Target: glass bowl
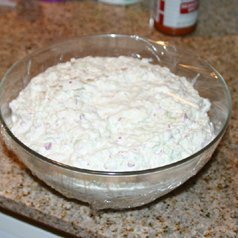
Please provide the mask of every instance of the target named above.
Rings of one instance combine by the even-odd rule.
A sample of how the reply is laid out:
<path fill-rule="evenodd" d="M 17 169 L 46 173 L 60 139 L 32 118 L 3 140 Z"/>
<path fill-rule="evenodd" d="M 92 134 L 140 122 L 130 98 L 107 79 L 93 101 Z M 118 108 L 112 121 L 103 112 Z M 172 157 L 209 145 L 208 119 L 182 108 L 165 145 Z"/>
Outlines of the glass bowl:
<path fill-rule="evenodd" d="M 211 65 L 197 57 L 192 53 L 179 48 L 172 44 L 161 41 L 154 42 L 138 36 L 108 34 L 104 35 L 87 36 L 70 40 L 57 44 L 36 52 L 15 63 L 6 73 L 1 81 L 0 90 L 0 119 L 2 124 L 1 129 L 4 140 L 6 144 L 32 172 L 32 174 L 36 176 L 47 184 L 67 197 L 72 198 L 88 203 L 95 209 L 102 209 L 106 208 L 119 209 L 137 207 L 148 203 L 158 198 L 176 188 L 194 175 L 207 163 L 222 137 L 228 124 L 231 112 L 231 97 L 227 85 L 222 77 Z M 201 96 L 209 99 L 212 104 L 209 114 L 210 118 L 214 125 L 216 136 L 209 144 L 194 154 L 175 163 L 160 167 L 140 171 L 128 172 L 114 172 L 96 171 L 78 168 L 62 164 L 45 157 L 37 153 L 29 148 L 16 138 L 9 128 L 9 117 L 11 113 L 9 106 L 9 102 L 15 98 L 24 87 L 28 84 L 32 77 L 44 71 L 49 67 L 61 62 L 67 61 L 73 57 L 98 56 L 119 56 L 121 55 L 130 56 L 140 58 L 151 58 L 152 63 L 168 67 L 173 72 L 178 75 L 187 77 L 189 81 L 196 79 L 194 86 L 199 92 Z"/>

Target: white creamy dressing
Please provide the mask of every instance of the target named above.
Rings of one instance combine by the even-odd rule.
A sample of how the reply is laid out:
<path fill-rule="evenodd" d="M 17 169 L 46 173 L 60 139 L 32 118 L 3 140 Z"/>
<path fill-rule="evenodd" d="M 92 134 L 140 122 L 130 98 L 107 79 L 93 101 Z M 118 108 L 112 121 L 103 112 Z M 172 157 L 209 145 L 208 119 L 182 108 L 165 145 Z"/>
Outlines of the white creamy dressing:
<path fill-rule="evenodd" d="M 23 143 L 39 153 L 49 158 L 72 166 L 94 170 L 113 171 L 130 171 L 148 169 L 172 163 L 190 155 L 202 148 L 214 138 L 213 126 L 207 114 L 210 108 L 210 101 L 201 97 L 190 82 L 184 77 L 180 77 L 170 72 L 168 68 L 150 64 L 148 59 L 137 59 L 130 57 L 122 56 L 118 57 L 89 57 L 73 59 L 69 62 L 59 64 L 49 68 L 32 79 L 26 88 L 22 90 L 17 98 L 9 104 L 12 111 L 12 123 L 11 130 Z"/>

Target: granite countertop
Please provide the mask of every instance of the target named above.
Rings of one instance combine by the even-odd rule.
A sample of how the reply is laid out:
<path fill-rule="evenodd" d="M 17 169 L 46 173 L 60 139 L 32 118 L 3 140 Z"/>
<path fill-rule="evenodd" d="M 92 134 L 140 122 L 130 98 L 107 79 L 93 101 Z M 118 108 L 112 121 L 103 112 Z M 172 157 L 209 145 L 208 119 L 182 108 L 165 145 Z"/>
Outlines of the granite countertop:
<path fill-rule="evenodd" d="M 103 211 L 94 214 L 89 207 L 76 201 L 67 199 L 51 189 L 33 176 L 2 143 L 0 150 L 0 207 L 20 214 L 59 230 L 75 236 L 84 237 L 237 237 L 238 231 L 238 96 L 237 88 L 238 42 L 237 11 L 236 0 L 219 0 L 201 1 L 200 21 L 196 32 L 183 38 L 169 37 L 163 35 L 149 27 L 149 13 L 143 8 L 136 6 L 126 8 L 100 4 L 94 1 L 82 1 L 70 1 L 64 4 L 42 4 L 32 1 L 21 1 L 16 9 L 0 8 L 0 76 L 17 60 L 34 50 L 47 45 L 64 39 L 88 34 L 107 33 L 118 33 L 137 34 L 149 37 L 156 40 L 168 40 L 189 47 L 211 63 L 224 77 L 232 93 L 233 99 L 233 112 L 229 128 L 209 163 L 193 178 L 171 193 L 142 208 L 120 211 Z"/>

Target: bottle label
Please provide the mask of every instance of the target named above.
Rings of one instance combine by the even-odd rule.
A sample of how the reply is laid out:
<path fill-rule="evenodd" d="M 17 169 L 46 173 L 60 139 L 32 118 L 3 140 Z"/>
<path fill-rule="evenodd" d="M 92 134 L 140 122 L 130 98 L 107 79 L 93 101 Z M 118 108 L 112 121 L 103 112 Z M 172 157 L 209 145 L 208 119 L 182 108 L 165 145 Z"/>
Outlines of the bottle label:
<path fill-rule="evenodd" d="M 198 0 L 158 0 L 157 4 L 157 8 L 156 21 L 165 26 L 175 28 L 182 28 L 191 26 L 195 24 L 197 20 L 198 14 Z"/>

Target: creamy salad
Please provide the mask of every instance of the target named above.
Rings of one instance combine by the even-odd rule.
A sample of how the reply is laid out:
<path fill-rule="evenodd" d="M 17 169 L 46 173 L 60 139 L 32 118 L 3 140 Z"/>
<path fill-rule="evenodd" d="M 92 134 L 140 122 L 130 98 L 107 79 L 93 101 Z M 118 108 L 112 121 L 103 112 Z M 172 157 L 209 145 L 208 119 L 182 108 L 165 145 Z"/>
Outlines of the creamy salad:
<path fill-rule="evenodd" d="M 73 166 L 92 170 L 113 171 L 131 171 L 148 169 L 169 164 L 180 160 L 198 151 L 212 140 L 215 136 L 213 126 L 207 114 L 212 104 L 208 100 L 199 96 L 192 83 L 185 78 L 173 74 L 168 68 L 151 64 L 149 59 L 138 59 L 130 57 L 121 56 L 119 57 L 88 57 L 76 59 L 72 59 L 68 62 L 58 64 L 35 76 L 30 82 L 10 104 L 12 112 L 11 119 L 11 130 L 23 143 L 40 154 L 56 161 Z"/>

